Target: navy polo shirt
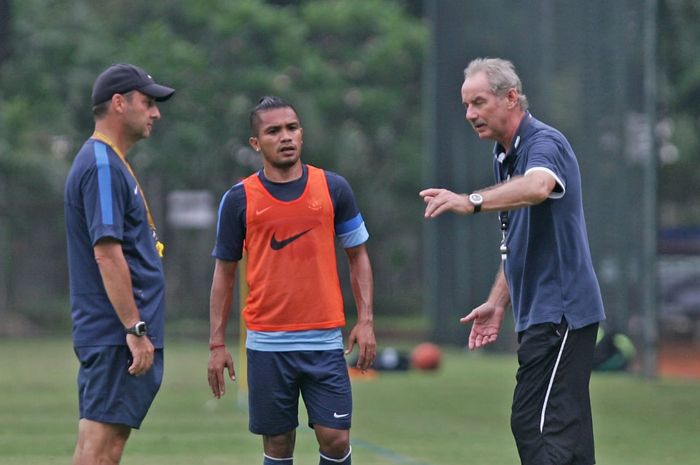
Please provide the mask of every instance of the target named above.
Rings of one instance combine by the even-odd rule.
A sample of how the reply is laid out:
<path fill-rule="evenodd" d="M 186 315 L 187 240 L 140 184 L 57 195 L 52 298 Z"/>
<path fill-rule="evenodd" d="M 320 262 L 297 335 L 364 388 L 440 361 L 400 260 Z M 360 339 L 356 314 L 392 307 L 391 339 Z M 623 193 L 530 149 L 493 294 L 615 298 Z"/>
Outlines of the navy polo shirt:
<path fill-rule="evenodd" d="M 94 245 L 102 238 L 110 237 L 119 240 L 131 273 L 134 298 L 142 320 L 147 323 L 149 337 L 156 348 L 163 348 L 163 338 L 165 303 L 165 284 L 162 262 L 155 248 L 155 241 L 149 225 L 143 197 L 136 181 L 123 162 L 110 146 L 100 141 L 89 139 L 77 154 L 67 178 L 64 196 L 65 221 L 67 236 L 73 341 L 75 346 L 126 345 L 124 328 L 108 298 L 94 255 Z"/>
<path fill-rule="evenodd" d="M 536 170 L 542 170 L 552 175 L 558 184 L 548 199 L 535 206 L 508 211 L 509 224 L 506 235 L 508 254 L 503 268 L 510 292 L 516 331 L 520 332 L 535 324 L 560 322 L 564 316 L 572 329 L 577 329 L 605 319 L 601 294 L 591 259 L 582 202 L 581 181 L 579 167 L 573 150 L 563 134 L 526 113 L 515 135 L 513 147 L 506 155 L 500 145 L 496 143 L 494 167 L 497 182 L 506 181 L 508 175 L 521 176 Z"/>

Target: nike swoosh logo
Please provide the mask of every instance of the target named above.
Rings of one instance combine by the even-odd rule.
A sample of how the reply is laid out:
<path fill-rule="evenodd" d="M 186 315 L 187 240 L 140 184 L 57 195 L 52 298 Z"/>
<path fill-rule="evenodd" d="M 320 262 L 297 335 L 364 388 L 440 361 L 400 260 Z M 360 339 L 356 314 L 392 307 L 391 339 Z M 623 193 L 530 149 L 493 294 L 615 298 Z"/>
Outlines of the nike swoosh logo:
<path fill-rule="evenodd" d="M 343 414 L 339 414 L 335 412 L 334 412 L 333 416 L 338 419 L 340 418 L 344 418 L 350 415 L 349 413 Z"/>
<path fill-rule="evenodd" d="M 271 208 L 273 207 L 271 206 L 269 206 L 260 210 L 257 210 L 255 211 L 256 215 L 260 215 Z"/>
<path fill-rule="evenodd" d="M 309 232 L 312 228 L 306 230 L 282 240 L 276 240 L 274 233 L 272 239 L 271 237 L 270 245 L 273 250 L 279 250 L 283 248 L 298 239 L 305 234 Z"/>

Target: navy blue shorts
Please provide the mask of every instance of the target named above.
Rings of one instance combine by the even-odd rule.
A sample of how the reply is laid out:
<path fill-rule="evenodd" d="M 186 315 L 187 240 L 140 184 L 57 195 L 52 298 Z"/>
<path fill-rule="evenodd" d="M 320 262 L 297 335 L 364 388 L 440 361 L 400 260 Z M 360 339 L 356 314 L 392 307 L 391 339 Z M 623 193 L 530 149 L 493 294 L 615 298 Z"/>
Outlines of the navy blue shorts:
<path fill-rule="evenodd" d="M 342 350 L 313 351 L 266 352 L 247 349 L 247 356 L 249 399 L 249 428 L 252 433 L 270 436 L 275 436 L 294 430 L 298 425 L 298 414 L 299 394 L 301 394 L 307 410 L 309 427 L 316 425 L 347 431 L 351 427 L 352 407 L 352 394 L 346 361 Z"/>
<path fill-rule="evenodd" d="M 75 352 L 80 364 L 78 376 L 79 408 L 80 418 L 103 423 L 124 425 L 134 428 L 139 428 L 149 409 L 161 384 L 163 373 L 163 349 L 155 349 L 153 367 L 145 374 L 139 377 L 128 374 L 128 368 L 132 362 L 131 354 L 128 346 L 95 346 L 93 347 L 76 347 Z"/>

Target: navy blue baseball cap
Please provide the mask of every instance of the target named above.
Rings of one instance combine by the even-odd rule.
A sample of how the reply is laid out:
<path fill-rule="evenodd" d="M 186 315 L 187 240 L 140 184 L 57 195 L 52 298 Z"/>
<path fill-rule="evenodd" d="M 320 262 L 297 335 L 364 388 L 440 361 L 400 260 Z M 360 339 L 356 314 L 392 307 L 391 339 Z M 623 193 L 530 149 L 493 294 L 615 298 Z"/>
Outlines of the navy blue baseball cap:
<path fill-rule="evenodd" d="M 154 98 L 157 101 L 164 101 L 170 98 L 176 90 L 156 83 L 153 78 L 142 69 L 133 65 L 132 64 L 114 64 L 102 72 L 97 78 L 93 86 L 92 97 L 92 101 L 93 107 L 110 99 L 115 94 L 123 94 L 135 90 Z"/>

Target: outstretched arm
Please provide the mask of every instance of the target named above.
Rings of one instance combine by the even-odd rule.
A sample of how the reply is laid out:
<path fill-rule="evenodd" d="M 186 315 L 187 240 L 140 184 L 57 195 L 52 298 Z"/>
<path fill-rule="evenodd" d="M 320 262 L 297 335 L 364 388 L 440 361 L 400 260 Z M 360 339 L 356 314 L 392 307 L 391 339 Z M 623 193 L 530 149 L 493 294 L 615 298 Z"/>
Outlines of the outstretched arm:
<path fill-rule="evenodd" d="M 479 348 L 496 341 L 499 332 L 503 322 L 505 310 L 510 302 L 510 296 L 508 287 L 502 267 L 501 267 L 493 285 L 488 298 L 486 302 L 482 304 L 460 320 L 462 324 L 472 323 L 472 328 L 469 337 L 468 347 L 472 350 Z"/>
<path fill-rule="evenodd" d="M 376 356 L 376 341 L 373 326 L 373 278 L 371 265 L 366 246 L 362 244 L 345 250 L 348 257 L 352 290 L 357 310 L 357 322 L 351 331 L 348 340 L 347 354 L 352 352 L 357 342 L 359 352 L 357 363 L 357 367 L 364 371 L 370 367 Z"/>
<path fill-rule="evenodd" d="M 229 351 L 225 348 L 225 334 L 228 321 L 230 316 L 237 265 L 236 261 L 225 261 L 217 259 L 215 266 L 210 295 L 210 356 L 208 366 L 208 381 L 214 396 L 219 399 L 225 392 L 224 368 L 228 369 L 229 377 L 235 381 L 235 371 L 233 361 Z"/>
<path fill-rule="evenodd" d="M 557 185 L 555 178 L 549 172 L 534 170 L 523 176 L 516 177 L 505 183 L 501 183 L 479 191 L 483 198 L 483 202 L 481 206 L 481 212 L 511 210 L 536 205 L 546 200 Z M 474 213 L 474 206 L 469 200 L 467 194 L 460 194 L 444 189 L 430 188 L 418 192 L 426 205 L 424 216 L 428 218 L 433 218 L 449 211 L 464 215 Z"/>

